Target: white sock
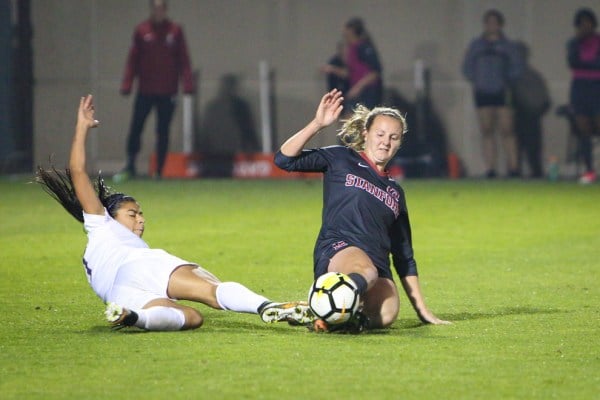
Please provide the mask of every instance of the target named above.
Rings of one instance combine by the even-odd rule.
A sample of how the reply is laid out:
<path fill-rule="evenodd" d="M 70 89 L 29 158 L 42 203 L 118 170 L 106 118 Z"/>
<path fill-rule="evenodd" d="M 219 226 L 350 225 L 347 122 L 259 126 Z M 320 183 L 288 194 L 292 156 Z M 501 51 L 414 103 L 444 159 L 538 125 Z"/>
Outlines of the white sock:
<path fill-rule="evenodd" d="M 174 331 L 179 330 L 184 326 L 185 318 L 183 311 L 172 307 L 157 306 L 134 311 L 138 314 L 138 319 L 135 325 L 140 328 L 153 331 Z"/>
<path fill-rule="evenodd" d="M 257 314 L 259 306 L 269 300 L 263 296 L 259 295 L 242 285 L 236 282 L 223 282 L 218 285 L 216 291 L 216 299 L 222 309 L 238 312 L 251 313 Z"/>

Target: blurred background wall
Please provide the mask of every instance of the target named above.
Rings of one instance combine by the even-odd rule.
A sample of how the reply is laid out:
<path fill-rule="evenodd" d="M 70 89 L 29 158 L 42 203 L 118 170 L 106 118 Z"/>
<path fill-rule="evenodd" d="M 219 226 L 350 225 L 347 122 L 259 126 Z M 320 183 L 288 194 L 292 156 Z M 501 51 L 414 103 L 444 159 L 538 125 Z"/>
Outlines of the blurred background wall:
<path fill-rule="evenodd" d="M 413 67 L 416 58 L 422 59 L 431 71 L 432 101 L 446 127 L 450 150 L 459 154 L 470 176 L 483 173 L 479 136 L 470 87 L 461 74 L 462 59 L 468 42 L 481 32 L 481 16 L 486 9 L 493 7 L 502 11 L 506 18 L 505 32 L 509 38 L 522 40 L 529 45 L 531 53 L 530 63 L 547 80 L 554 107 L 567 101 L 570 77 L 565 58 L 565 42 L 574 34 L 572 22 L 575 9 L 585 5 L 600 12 L 600 1 L 542 0 L 370 0 L 171 0 L 168 7 L 171 19 L 183 25 L 193 66 L 199 73 L 199 87 L 195 109 L 197 121 L 202 121 L 205 104 L 215 96 L 220 78 L 227 73 L 240 75 L 242 95 L 250 101 L 258 121 L 258 62 L 268 60 L 275 73 L 275 146 L 280 144 L 312 117 L 318 100 L 325 89 L 324 79 L 316 69 L 333 54 L 345 20 L 354 16 L 363 17 L 378 49 L 384 70 L 385 87 L 396 89 L 410 100 L 414 98 Z M 34 107 L 34 163 L 44 162 L 54 153 L 57 166 L 66 163 L 76 112 L 78 98 L 85 93 L 95 93 L 101 126 L 92 137 L 91 165 L 110 173 L 123 166 L 125 140 L 130 120 L 133 96 L 123 98 L 119 93 L 119 86 L 134 26 L 148 16 L 148 2 L 144 0 L 31 0 L 35 84 Z M 564 160 L 568 128 L 565 121 L 550 112 L 544 118 L 545 157 L 554 153 Z M 154 118 L 147 121 L 138 169 L 145 172 L 149 155 L 154 145 Z M 171 127 L 171 151 L 181 150 L 181 103 Z M 314 145 L 335 144 L 334 132 L 327 132 L 315 140 Z"/>

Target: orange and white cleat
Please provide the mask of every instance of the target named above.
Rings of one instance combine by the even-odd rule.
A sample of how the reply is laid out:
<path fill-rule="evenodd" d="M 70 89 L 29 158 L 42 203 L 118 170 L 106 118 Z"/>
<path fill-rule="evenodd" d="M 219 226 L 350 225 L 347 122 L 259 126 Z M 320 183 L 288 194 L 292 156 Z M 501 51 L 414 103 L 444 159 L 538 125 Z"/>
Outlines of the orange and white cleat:
<path fill-rule="evenodd" d="M 267 323 L 282 322 L 287 322 L 293 325 L 305 325 L 310 323 L 313 321 L 314 317 L 309 307 L 307 302 L 298 301 L 294 302 L 277 303 L 273 302 L 266 303 L 260 307 L 258 311 L 263 321 Z"/>

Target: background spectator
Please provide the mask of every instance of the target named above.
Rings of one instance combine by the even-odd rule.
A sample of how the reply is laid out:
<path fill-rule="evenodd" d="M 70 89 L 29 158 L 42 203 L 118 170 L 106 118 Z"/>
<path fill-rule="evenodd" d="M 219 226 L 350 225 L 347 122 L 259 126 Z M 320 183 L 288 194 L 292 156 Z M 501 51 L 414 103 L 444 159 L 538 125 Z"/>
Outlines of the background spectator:
<path fill-rule="evenodd" d="M 327 89 L 329 91 L 336 89 L 340 91 L 344 94 L 346 93 L 349 87 L 347 67 L 345 61 L 345 46 L 343 42 L 338 42 L 336 48 L 336 52 L 329 60 L 327 64 L 323 65 L 319 70 L 326 75 Z"/>
<path fill-rule="evenodd" d="M 463 65 L 463 73 L 473 86 L 475 103 L 481 131 L 483 138 L 483 152 L 486 169 L 486 177 L 491 178 L 496 178 L 496 141 L 494 134 L 497 129 L 502 138 L 507 159 L 509 177 L 518 177 L 517 150 L 516 141 L 513 129 L 513 118 L 510 100 L 510 83 L 521 75 L 523 68 L 523 62 L 519 56 L 513 43 L 506 38 L 502 30 L 504 25 L 504 16 L 498 11 L 493 9 L 486 12 L 483 17 L 484 32 L 481 36 L 472 40 L 466 53 Z"/>
<path fill-rule="evenodd" d="M 381 74 L 382 70 L 377 51 L 362 19 L 358 18 L 352 18 L 345 25 L 343 32 L 344 39 L 346 44 L 345 53 L 345 61 L 348 71 L 349 89 L 345 96 L 346 103 L 350 105 L 346 110 L 347 111 L 357 104 L 362 104 L 368 108 L 372 108 L 380 104 L 382 100 L 382 88 L 383 86 Z"/>
<path fill-rule="evenodd" d="M 157 135 L 156 147 L 157 161 L 156 177 L 160 178 L 168 152 L 170 123 L 174 112 L 179 79 L 182 80 L 184 93 L 194 93 L 194 85 L 188 53 L 183 31 L 181 27 L 167 18 L 167 0 L 151 0 L 150 4 L 151 14 L 149 19 L 141 23 L 135 28 L 132 45 L 130 49 L 121 88 L 121 94 L 130 95 L 134 79 L 138 79 L 137 91 L 127 144 L 127 163 L 125 169 L 113 177 L 118 182 L 136 175 L 136 158 L 141 146 L 141 136 L 147 116 L 154 107 L 157 113 L 156 131 Z"/>
<path fill-rule="evenodd" d="M 570 97 L 570 106 L 575 118 L 576 132 L 579 138 L 579 149 L 585 165 L 586 170 L 579 180 L 582 184 L 591 183 L 597 179 L 594 167 L 593 154 L 592 136 L 600 134 L 600 35 L 596 32 L 597 20 L 593 11 L 589 9 L 581 9 L 575 14 L 574 23 L 576 32 L 575 37 L 570 40 L 567 45 L 567 55 L 568 63 L 572 71 L 572 78 Z"/>
<path fill-rule="evenodd" d="M 533 178 L 540 178 L 544 175 L 543 171 L 542 152 L 543 147 L 542 138 L 542 117 L 550 109 L 551 101 L 546 83 L 540 73 L 529 64 L 529 47 L 523 42 L 515 42 L 516 48 L 524 62 L 523 72 L 519 78 L 514 81 L 512 88 L 515 116 L 515 130 L 517 138 L 519 171 L 521 171 L 522 159 L 526 157 Z"/>

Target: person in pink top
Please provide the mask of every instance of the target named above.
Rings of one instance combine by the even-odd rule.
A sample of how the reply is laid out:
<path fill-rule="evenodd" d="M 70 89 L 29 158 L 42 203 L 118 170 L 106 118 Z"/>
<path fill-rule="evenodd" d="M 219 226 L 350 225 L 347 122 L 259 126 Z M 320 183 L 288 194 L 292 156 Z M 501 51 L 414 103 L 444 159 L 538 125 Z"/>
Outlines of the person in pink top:
<path fill-rule="evenodd" d="M 194 82 L 184 34 L 181 27 L 167 18 L 167 0 L 150 0 L 151 17 L 136 26 L 133 36 L 133 40 L 128 56 L 120 91 L 124 95 L 130 95 L 135 78 L 137 78 L 137 91 L 127 144 L 127 163 L 125 169 L 114 177 L 115 181 L 121 181 L 136 175 L 135 161 L 141 147 L 141 136 L 145 121 L 154 107 L 157 113 L 156 126 L 157 140 L 156 144 L 157 164 L 156 176 L 160 177 L 167 156 L 169 141 L 169 128 L 175 108 L 175 102 L 180 79 L 183 87 L 183 92 L 189 94 L 194 92 Z"/>
<path fill-rule="evenodd" d="M 575 122 L 579 139 L 579 152 L 584 162 L 586 170 L 580 178 L 580 183 L 587 184 L 595 182 L 597 177 L 594 167 L 592 139 L 593 135 L 600 135 L 600 34 L 596 32 L 597 24 L 596 16 L 591 9 L 584 8 L 577 11 L 574 20 L 574 24 L 576 31 L 575 37 L 570 40 L 567 45 L 567 60 L 572 72 L 572 79 L 570 95 L 570 105 L 575 117 Z"/>
<path fill-rule="evenodd" d="M 359 103 L 368 108 L 372 108 L 381 104 L 382 98 L 382 70 L 377 51 L 362 19 L 358 18 L 352 18 L 345 24 L 343 34 L 346 45 L 345 56 L 349 88 L 345 96 L 348 102 L 352 107 Z"/>
<path fill-rule="evenodd" d="M 338 51 L 340 55 L 340 62 L 331 61 L 319 69 L 330 78 L 343 83 L 343 87 L 335 88 L 343 91 L 346 112 L 351 112 L 354 107 L 362 105 L 368 108 L 373 108 L 381 104 L 383 91 L 382 78 L 382 70 L 377 51 L 362 19 L 355 17 L 345 23 L 343 31 L 343 44 Z"/>

